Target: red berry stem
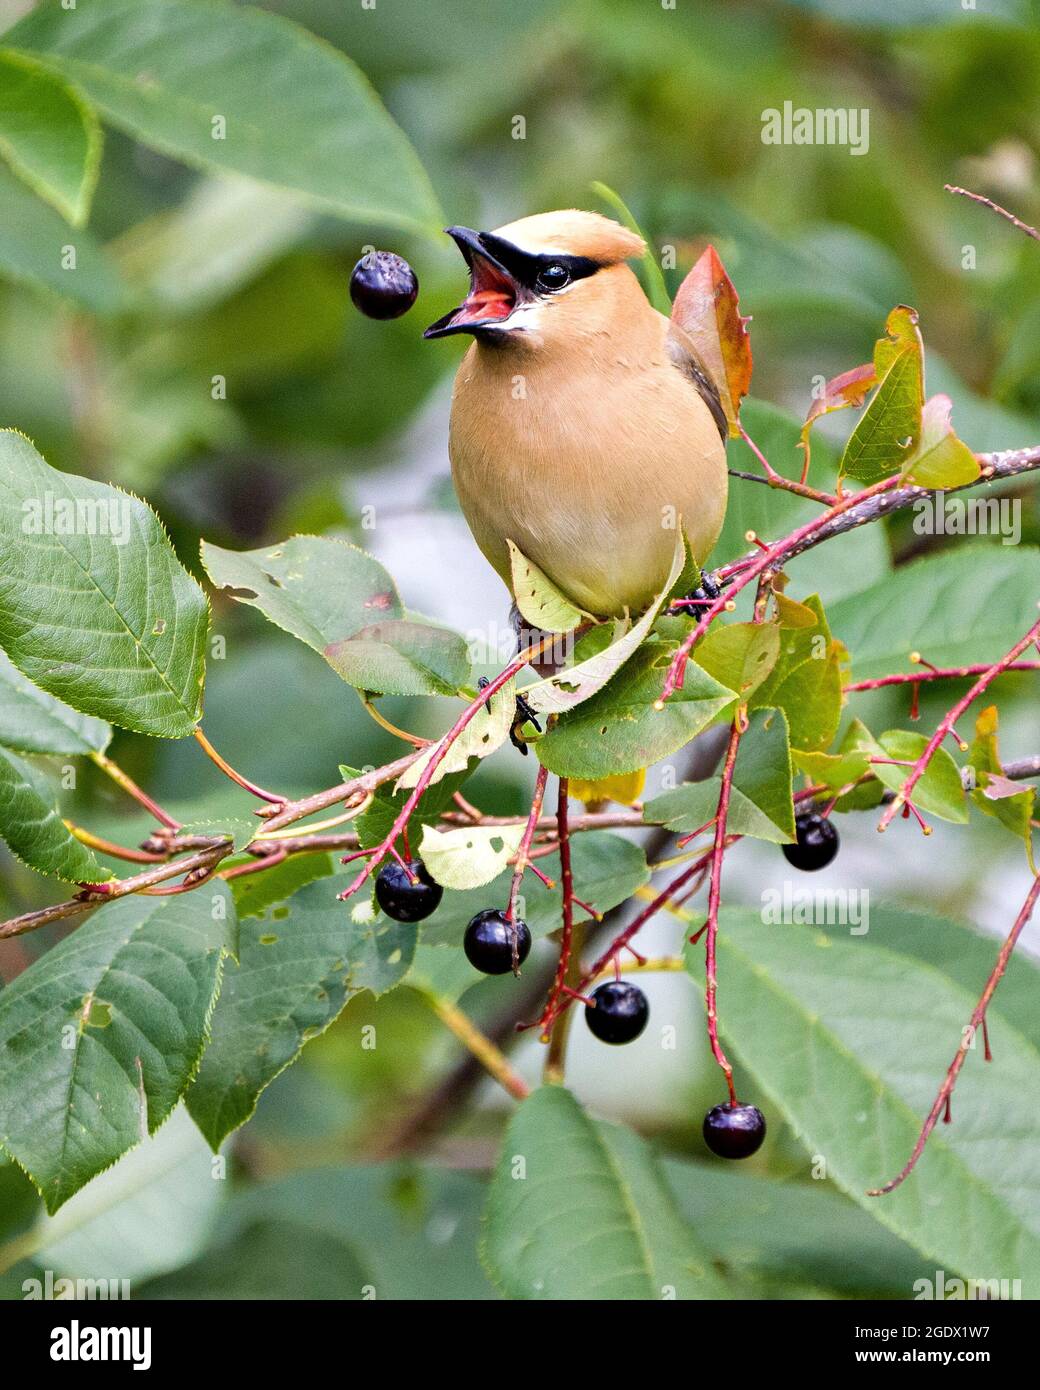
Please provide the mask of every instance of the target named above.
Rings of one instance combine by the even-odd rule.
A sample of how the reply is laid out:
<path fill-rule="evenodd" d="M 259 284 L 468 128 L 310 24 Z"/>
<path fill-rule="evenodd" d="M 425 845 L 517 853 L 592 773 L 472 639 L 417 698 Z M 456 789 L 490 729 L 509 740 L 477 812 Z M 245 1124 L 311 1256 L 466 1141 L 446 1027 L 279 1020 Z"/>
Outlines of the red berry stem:
<path fill-rule="evenodd" d="M 990 663 L 976 663 L 972 665 L 952 668 L 930 668 L 920 671 L 890 674 L 883 677 L 846 684 L 842 689 L 845 694 L 870 691 L 903 684 L 917 685 L 939 679 L 956 679 L 972 677 L 987 673 L 990 669 Z M 1004 671 L 1040 671 L 1040 661 L 1013 661 L 1005 667 Z"/>
<path fill-rule="evenodd" d="M 547 1003 L 539 1021 L 541 1028 L 541 1041 L 548 1042 L 564 989 L 572 950 L 574 918 L 574 897 L 570 839 L 568 820 L 568 778 L 559 778 L 557 813 L 557 826 L 561 871 L 562 897 L 562 925 L 560 954 L 556 972 Z"/>
<path fill-rule="evenodd" d="M 705 953 L 706 965 L 706 1006 L 708 1033 L 713 1056 L 725 1075 L 731 1104 L 735 1106 L 737 1101 L 733 1083 L 733 1069 L 718 1038 L 717 977 L 716 949 L 721 890 L 721 876 L 726 843 L 726 827 L 736 758 L 745 724 L 742 709 L 738 713 L 732 724 L 722 773 L 713 847 L 711 853 Z"/>
<path fill-rule="evenodd" d="M 1021 934 L 1032 915 L 1040 895 L 1040 874 L 1034 880 L 1024 903 L 1003 945 L 978 1003 L 964 1032 L 961 1044 L 949 1068 L 907 1163 L 897 1176 L 880 1188 L 868 1190 L 867 1195 L 874 1196 L 885 1195 L 899 1186 L 914 1169 L 939 1118 L 948 1108 L 957 1078 L 980 1026 L 985 1026 L 987 1009 Z M 986 1046 L 987 1055 L 989 1050 L 987 1037 Z"/>
<path fill-rule="evenodd" d="M 516 915 L 516 906 L 525 869 L 529 866 L 528 856 L 536 829 L 541 815 L 548 774 L 548 768 L 540 766 L 537 775 L 529 814 L 517 853 L 506 911 L 507 921 L 514 922 Z"/>

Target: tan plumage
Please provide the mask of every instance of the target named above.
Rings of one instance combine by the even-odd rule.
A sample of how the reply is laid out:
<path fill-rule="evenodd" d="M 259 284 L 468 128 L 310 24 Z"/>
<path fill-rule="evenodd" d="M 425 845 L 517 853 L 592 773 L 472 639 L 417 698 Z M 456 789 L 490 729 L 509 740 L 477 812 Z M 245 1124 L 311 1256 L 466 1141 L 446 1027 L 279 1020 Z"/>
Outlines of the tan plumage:
<path fill-rule="evenodd" d="M 477 334 L 458 371 L 452 405 L 449 450 L 458 498 L 479 548 L 509 586 L 508 537 L 578 606 L 600 617 L 642 610 L 663 586 L 673 556 L 680 518 L 697 560 L 706 559 L 721 529 L 727 497 L 725 450 L 713 412 L 690 373 L 691 362 L 669 333 L 669 320 L 652 308 L 624 259 L 640 253 L 644 245 L 636 235 L 596 214 L 572 211 L 532 216 L 499 229 L 492 236 L 527 253 L 589 258 L 600 266 L 555 294 L 538 295 Z"/>

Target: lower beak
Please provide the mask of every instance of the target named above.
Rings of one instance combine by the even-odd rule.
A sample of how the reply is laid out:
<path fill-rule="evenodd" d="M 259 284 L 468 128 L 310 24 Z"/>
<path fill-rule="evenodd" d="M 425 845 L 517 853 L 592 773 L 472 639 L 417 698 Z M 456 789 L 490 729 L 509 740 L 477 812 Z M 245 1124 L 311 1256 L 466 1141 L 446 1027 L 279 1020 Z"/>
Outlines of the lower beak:
<path fill-rule="evenodd" d="M 426 328 L 424 338 L 438 338 L 457 333 L 474 332 L 499 326 L 511 315 L 519 300 L 521 287 L 501 262 L 488 250 L 482 234 L 468 228 L 456 226 L 445 229 L 458 245 L 470 271 L 470 290 L 462 305 Z"/>

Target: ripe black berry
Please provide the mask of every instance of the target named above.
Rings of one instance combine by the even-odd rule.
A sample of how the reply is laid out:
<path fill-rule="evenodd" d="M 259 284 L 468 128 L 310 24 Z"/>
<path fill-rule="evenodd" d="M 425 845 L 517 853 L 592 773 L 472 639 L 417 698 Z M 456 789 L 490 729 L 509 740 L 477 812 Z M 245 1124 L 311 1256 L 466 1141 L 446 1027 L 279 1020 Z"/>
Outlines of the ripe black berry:
<path fill-rule="evenodd" d="M 443 890 L 431 877 L 421 860 L 416 859 L 409 862 L 407 870 L 396 862 L 390 862 L 382 868 L 376 879 L 375 894 L 379 906 L 386 915 L 399 922 L 410 923 L 422 921 L 433 913 L 441 901 Z M 415 877 L 414 882 L 408 871 Z"/>
<path fill-rule="evenodd" d="M 379 320 L 395 319 L 408 311 L 415 302 L 418 292 L 418 280 L 412 268 L 404 259 L 390 252 L 376 251 L 367 254 L 354 266 L 350 281 L 350 295 L 355 306 L 368 317 Z"/>
<path fill-rule="evenodd" d="M 814 812 L 805 812 L 797 816 L 795 821 L 797 840 L 795 844 L 782 845 L 784 855 L 792 866 L 804 871 L 815 871 L 826 867 L 836 856 L 839 846 L 839 837 L 837 829 L 829 818 L 825 818 Z"/>
<path fill-rule="evenodd" d="M 516 938 L 516 965 L 522 964 L 530 951 L 532 938 L 527 924 L 519 917 L 511 924 L 504 911 L 496 909 L 486 909 L 473 917 L 468 925 L 463 942 L 466 956 L 474 967 L 483 973 L 491 975 L 506 974 L 514 968 L 514 929 Z"/>
<path fill-rule="evenodd" d="M 585 1006 L 585 1018 L 590 1031 L 603 1042 L 617 1045 L 631 1042 L 643 1032 L 649 1017 L 649 1006 L 645 994 L 636 986 L 620 981 L 603 983 L 591 994 L 596 1007 Z"/>
<path fill-rule="evenodd" d="M 766 1121 L 760 1110 L 753 1105 L 733 1104 L 727 1102 L 716 1106 L 706 1114 L 703 1124 L 703 1135 L 708 1148 L 718 1156 L 731 1159 L 739 1159 L 751 1156 L 760 1148 L 766 1133 Z"/>

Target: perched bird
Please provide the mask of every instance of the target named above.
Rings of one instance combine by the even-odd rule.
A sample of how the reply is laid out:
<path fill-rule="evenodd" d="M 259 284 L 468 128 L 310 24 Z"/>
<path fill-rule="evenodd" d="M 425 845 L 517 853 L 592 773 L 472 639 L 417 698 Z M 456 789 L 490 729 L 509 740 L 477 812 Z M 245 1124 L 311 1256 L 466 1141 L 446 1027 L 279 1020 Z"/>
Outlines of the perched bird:
<path fill-rule="evenodd" d="M 665 584 L 681 523 L 698 563 L 706 558 L 720 533 L 726 506 L 725 417 L 716 392 L 679 327 L 652 307 L 626 260 L 646 251 L 640 236 L 598 214 L 573 210 L 532 215 L 487 233 L 457 226 L 447 229 L 469 266 L 471 285 L 463 304 L 425 330 L 430 339 L 464 332 L 475 337 L 457 372 L 451 412 L 449 450 L 457 495 L 477 545 L 508 586 L 512 586 L 508 539 L 578 607 L 599 618 L 641 612 Z"/>

